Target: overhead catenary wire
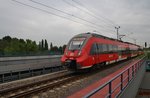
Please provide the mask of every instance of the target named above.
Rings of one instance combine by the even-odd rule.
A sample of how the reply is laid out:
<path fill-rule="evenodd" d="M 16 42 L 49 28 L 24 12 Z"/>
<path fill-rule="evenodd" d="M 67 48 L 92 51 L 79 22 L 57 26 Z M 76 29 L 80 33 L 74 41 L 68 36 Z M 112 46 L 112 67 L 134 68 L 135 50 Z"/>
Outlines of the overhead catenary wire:
<path fill-rule="evenodd" d="M 34 3 L 38 4 L 51 9 L 58 11 L 62 13 L 70 16 L 78 19 L 86 22 L 96 26 L 99 27 L 103 27 L 104 29 L 104 26 L 100 25 L 95 23 L 82 18 L 72 14 L 68 13 L 57 8 L 55 8 L 51 6 L 44 4 L 40 2 L 38 2 L 34 0 L 28 0 Z M 107 30 L 109 30 L 108 28 Z"/>
<path fill-rule="evenodd" d="M 87 11 L 82 9 L 77 6 L 72 4 L 65 0 L 62 0 L 69 5 L 74 7 L 87 14 L 93 17 L 94 18 L 99 20 L 96 16 L 92 14 Z M 110 27 L 112 26 L 100 25 L 103 26 L 111 28 Z"/>
<path fill-rule="evenodd" d="M 20 4 L 34 9 L 44 12 L 48 14 L 50 14 L 58 17 L 63 18 L 67 20 L 69 20 L 76 23 L 88 26 L 92 28 L 93 28 L 97 29 L 95 30 L 101 33 L 101 31 L 97 30 L 98 28 L 92 25 L 85 24 L 74 20 L 64 16 L 58 15 L 49 11 L 36 7 L 32 6 L 33 5 L 26 4 L 22 2 L 16 0 L 12 0 L 12 1 Z M 107 32 L 108 33 L 112 34 L 113 33 Z"/>
<path fill-rule="evenodd" d="M 107 24 L 109 23 L 104 22 L 105 21 L 109 22 L 113 27 L 119 26 L 116 24 L 111 20 L 101 15 L 96 15 L 93 11 L 89 10 L 90 9 L 83 5 L 86 3 L 82 4 L 84 3 L 80 3 L 82 2 L 78 0 L 70 0 L 72 1 L 78 5 L 85 9 L 86 10 L 84 10 L 77 6 L 65 0 L 63 0 L 65 3 L 69 4 L 69 5 L 81 10 L 82 11 L 98 19 L 103 18 L 103 20 L 104 18 L 103 22 Z M 137 39 L 135 38 L 133 38 L 125 34 L 125 37 L 127 37 L 135 41 L 135 43 Z M 123 29 L 122 27 L 123 31 L 125 31 L 129 32 L 129 31 L 124 29 L 124 27 Z M 89 12 L 90 12 L 90 13 L 89 14 Z M 92 14 L 91 15 L 91 13 L 92 13 Z"/>
<path fill-rule="evenodd" d="M 62 13 L 70 16 L 81 20 L 94 25 L 98 27 L 95 28 L 99 29 L 101 28 L 99 27 L 104 27 L 100 29 L 103 30 L 102 29 L 104 30 L 102 31 L 107 31 L 109 33 L 111 32 L 109 31 L 114 32 L 112 29 L 105 29 L 105 27 L 101 25 L 96 24 L 93 22 L 91 22 L 87 20 L 82 18 L 69 13 L 64 11 L 57 8 L 55 8 L 51 6 L 44 4 L 40 2 L 38 2 L 34 0 L 28 0 L 34 3 L 38 4 L 45 7 L 58 11 Z M 98 30 L 97 29 L 97 31 L 98 31 Z M 99 32 L 100 32 L 100 31 L 99 30 Z"/>
<path fill-rule="evenodd" d="M 22 2 L 15 0 L 11 0 L 22 5 L 30 7 L 34 9 L 39 10 L 48 14 L 50 14 L 61 18 L 66 19 L 79 24 L 85 25 L 90 27 L 94 28 L 98 29 L 97 28 L 91 25 L 85 24 L 74 20 L 60 15 L 58 15 L 49 11 L 36 7 L 26 4 Z"/>
<path fill-rule="evenodd" d="M 72 0 L 72 1 L 81 6 L 90 12 L 99 17 L 104 19 L 104 21 L 106 21 L 110 23 L 111 24 L 113 25 L 111 26 L 116 26 L 116 24 L 111 20 L 101 15 L 96 15 L 93 11 L 89 10 L 90 9 L 85 6 L 84 5 L 84 4 L 79 1 L 75 0 Z"/>
<path fill-rule="evenodd" d="M 65 3 L 76 8 L 85 13 L 93 17 L 98 20 L 101 20 L 98 16 L 97 18 L 96 15 L 92 13 L 93 14 L 89 13 L 89 11 L 84 10 L 75 5 L 72 4 L 65 0 L 63 0 Z M 104 22 L 100 22 L 102 23 L 106 23 L 100 26 L 103 26 L 103 28 L 108 28 L 106 29 L 110 28 L 109 31 L 110 33 L 110 30 L 113 34 L 115 32 L 113 30 L 115 26 L 111 24 L 111 25 L 107 23 L 102 20 Z M 98 22 L 97 20 L 96 22 Z M 107 24 L 107 25 L 106 26 L 106 24 Z"/>
<path fill-rule="evenodd" d="M 86 10 L 88 9 L 84 10 L 81 8 L 65 0 L 63 0 L 65 3 L 76 8 L 85 13 L 99 20 L 100 20 L 100 19 L 96 17 L 93 13 L 91 13 L 88 11 Z M 105 23 L 104 20 L 103 23 Z M 112 26 L 113 25 L 109 26 L 112 27 Z"/>
<path fill-rule="evenodd" d="M 63 0 L 67 4 L 71 6 L 72 6 L 80 10 L 80 11 L 82 11 L 88 14 L 89 15 L 99 20 L 101 20 L 101 18 L 98 17 L 96 17 L 96 14 L 87 9 L 87 8 L 85 8 L 86 10 L 81 9 L 81 8 L 65 0 Z M 115 28 L 116 24 L 115 24 L 114 25 L 112 24 L 114 22 L 110 20 L 108 20 L 109 21 L 109 24 L 105 22 L 104 20 L 102 20 L 104 24 L 104 23 L 110 25 L 111 28 L 113 28 L 113 29 Z M 113 30 L 109 30 L 114 33 L 114 31 Z M 78 4 L 78 5 L 81 5 L 81 4 Z M 77 3 L 76 1 L 75 3 Z M 111 24 L 110 22 L 112 22 Z M 107 26 L 108 28 L 109 26 Z M 91 13 L 88 12 L 91 12 Z M 73 1 L 73 0 L 72 1 Z M 88 10 L 88 11 L 87 10 Z M 92 13 L 92 14 L 91 14 Z M 103 18 L 103 17 L 102 17 Z M 98 21 L 97 22 L 98 22 Z M 106 26 L 105 26 L 106 27 Z"/>
<path fill-rule="evenodd" d="M 97 15 L 94 12 L 91 11 L 81 4 L 74 0 L 71 0 L 77 4 L 82 7 L 82 8 L 79 7 L 75 5 L 70 3 L 71 3 L 65 0 L 63 0 L 64 2 L 71 6 L 75 7 L 76 8 L 82 11 L 83 12 L 87 13 L 89 15 L 99 20 L 101 20 L 103 24 L 104 23 L 104 24 L 107 24 L 109 27 L 113 27 L 114 29 L 115 25 L 114 24 L 110 23 L 110 20 L 107 19 L 108 20 L 104 19 L 104 17 Z M 82 8 L 84 8 L 83 10 Z M 86 10 L 85 9 L 86 9 Z"/>

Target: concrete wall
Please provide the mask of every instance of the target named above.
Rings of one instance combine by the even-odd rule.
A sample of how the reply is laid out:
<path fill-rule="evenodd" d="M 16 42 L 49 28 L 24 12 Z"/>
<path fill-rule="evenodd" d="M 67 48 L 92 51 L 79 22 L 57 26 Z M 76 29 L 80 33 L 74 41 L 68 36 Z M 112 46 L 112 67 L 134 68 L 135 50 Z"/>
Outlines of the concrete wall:
<path fill-rule="evenodd" d="M 13 72 L 26 70 L 30 69 L 34 69 L 46 67 L 57 66 L 59 65 L 60 67 L 61 63 L 60 61 L 61 55 L 54 55 L 52 56 L 34 56 L 18 57 L 4 57 L 0 58 L 0 74 L 7 73 L 12 71 Z"/>
<path fill-rule="evenodd" d="M 29 60 L 34 59 L 39 59 L 52 58 L 58 58 L 62 56 L 63 55 L 54 55 L 50 56 L 31 56 L 17 57 L 0 57 L 0 62 L 8 61 L 21 60 L 28 60 L 31 59 Z"/>

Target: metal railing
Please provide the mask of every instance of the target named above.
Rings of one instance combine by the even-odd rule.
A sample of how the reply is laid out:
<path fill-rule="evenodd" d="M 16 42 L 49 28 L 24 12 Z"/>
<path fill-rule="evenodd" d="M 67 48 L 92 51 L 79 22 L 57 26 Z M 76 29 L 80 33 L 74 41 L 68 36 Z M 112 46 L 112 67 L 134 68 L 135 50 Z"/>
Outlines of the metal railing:
<path fill-rule="evenodd" d="M 59 71 L 64 70 L 64 67 L 60 65 L 54 65 L 56 66 L 45 67 L 33 69 L 29 68 L 30 69 L 23 69 L 19 71 L 15 71 L 17 70 L 13 71 L 14 70 L 7 72 L 1 73 L 0 76 L 0 83 L 8 82 L 12 81 L 26 78 L 40 75 L 49 73 Z"/>
<path fill-rule="evenodd" d="M 144 61 L 145 57 L 143 57 L 143 58 L 139 60 L 130 66 L 125 69 L 117 75 L 104 84 L 99 87 L 95 89 L 91 92 L 84 96 L 83 98 L 88 98 L 92 97 L 94 98 L 94 95 L 98 94 L 99 96 L 100 94 L 100 93 L 103 93 L 100 91 L 103 91 L 105 89 L 106 92 L 102 94 L 101 94 L 101 95 L 105 98 L 117 98 L 124 90 L 128 85 L 134 78 L 134 77 L 140 68 L 142 64 Z M 120 82 L 118 83 L 117 84 L 117 79 Z M 107 91 L 106 89 L 107 87 Z"/>

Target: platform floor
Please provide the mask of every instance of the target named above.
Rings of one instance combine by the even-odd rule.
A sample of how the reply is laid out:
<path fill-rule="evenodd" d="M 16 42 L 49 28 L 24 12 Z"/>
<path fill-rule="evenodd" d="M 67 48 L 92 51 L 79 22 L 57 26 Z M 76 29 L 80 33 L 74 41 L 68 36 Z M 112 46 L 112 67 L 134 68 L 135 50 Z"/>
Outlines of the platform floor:
<path fill-rule="evenodd" d="M 150 72 L 145 72 L 145 75 L 144 76 L 141 84 L 137 95 L 136 98 L 150 98 Z"/>
<path fill-rule="evenodd" d="M 70 98 L 82 98 L 86 95 L 99 87 L 104 84 L 111 79 L 117 75 L 121 72 L 123 71 L 130 66 L 131 66 L 137 62 L 139 60 L 136 60 L 126 66 L 109 75 L 102 79 L 101 79 L 98 81 L 92 84 L 85 88 L 84 88 L 81 90 L 77 92 L 76 92 L 73 94 L 67 97 Z M 108 86 L 105 86 L 101 91 L 95 94 L 91 97 L 89 98 L 105 98 L 105 97 L 109 92 Z M 116 78 L 112 83 L 112 89 L 116 89 L 114 88 L 119 84 L 121 80 L 120 81 L 120 77 Z M 120 91 L 120 87 L 118 87 L 114 92 L 112 96 L 112 98 L 114 98 L 119 91 Z M 127 73 L 126 71 L 123 75 L 123 77 L 126 77 Z M 124 82 L 123 86 L 125 86 L 127 82 L 126 83 L 127 78 Z M 127 96 L 126 98 L 128 98 Z"/>

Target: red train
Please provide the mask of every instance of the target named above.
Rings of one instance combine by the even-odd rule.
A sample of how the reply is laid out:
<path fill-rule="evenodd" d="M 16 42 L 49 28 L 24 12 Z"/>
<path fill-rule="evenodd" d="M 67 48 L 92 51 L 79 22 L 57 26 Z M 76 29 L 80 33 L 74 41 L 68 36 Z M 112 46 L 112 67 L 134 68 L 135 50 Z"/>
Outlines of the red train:
<path fill-rule="evenodd" d="M 117 40 L 93 33 L 85 33 L 74 36 L 71 40 L 70 40 L 64 52 L 64 54 L 61 59 L 62 64 L 67 66 L 68 69 L 75 70 L 84 69 L 89 68 L 95 66 L 100 66 L 115 62 L 133 57 L 134 57 L 143 53 L 140 49 L 140 46 L 130 43 Z"/>

